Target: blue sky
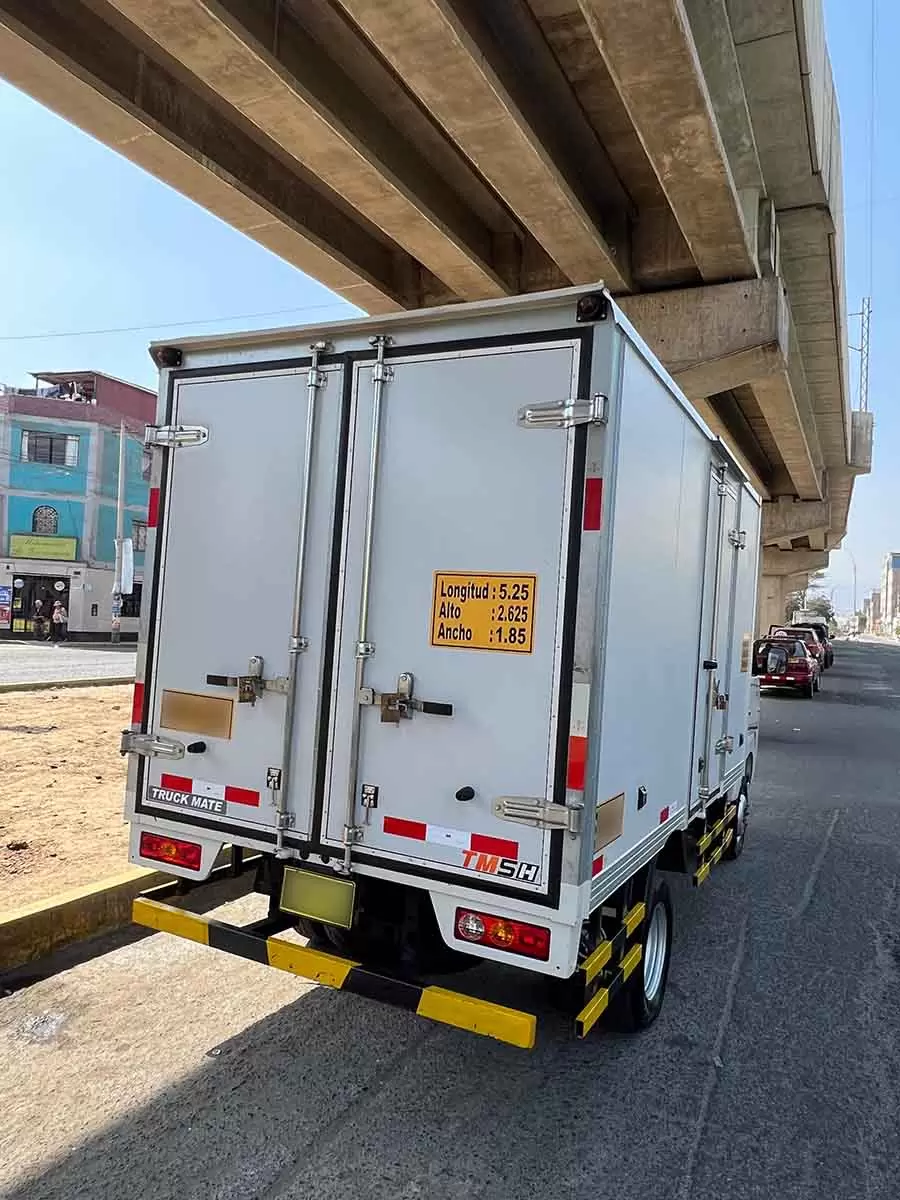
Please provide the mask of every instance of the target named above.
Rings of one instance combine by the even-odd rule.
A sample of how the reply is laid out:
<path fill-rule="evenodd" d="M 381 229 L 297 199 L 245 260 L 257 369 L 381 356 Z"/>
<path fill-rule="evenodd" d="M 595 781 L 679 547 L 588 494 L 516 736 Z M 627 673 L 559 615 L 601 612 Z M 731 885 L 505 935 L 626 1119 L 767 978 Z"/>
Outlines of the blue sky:
<path fill-rule="evenodd" d="M 32 370 L 100 369 L 151 387 L 156 383 L 146 344 L 171 333 L 222 331 L 327 320 L 353 310 L 321 286 L 4 83 L 0 82 L 0 162 L 11 165 L 0 187 L 0 270 L 0 381 L 22 385 Z M 900 7 L 891 0 L 878 0 L 878 30 L 875 169 L 873 313 L 869 401 L 876 418 L 875 472 L 857 482 L 846 545 L 858 564 L 859 598 L 878 582 L 882 554 L 900 547 L 900 410 L 895 402 L 891 346 L 900 343 L 900 235 L 894 213 L 900 204 L 900 157 L 889 151 L 900 144 L 900 75 L 892 64 L 900 45 Z M 869 43 L 868 4 L 825 0 L 829 42 L 842 115 L 848 308 L 854 312 L 869 289 L 868 165 Z M 833 553 L 826 587 L 836 587 L 835 601 L 839 609 L 850 608 L 852 569 L 849 552 Z M 37 334 L 130 328 L 147 327 L 129 332 L 43 338 Z M 856 396 L 858 355 L 850 353 L 851 378 Z M 851 342 L 858 344 L 858 322 L 851 321 Z"/>

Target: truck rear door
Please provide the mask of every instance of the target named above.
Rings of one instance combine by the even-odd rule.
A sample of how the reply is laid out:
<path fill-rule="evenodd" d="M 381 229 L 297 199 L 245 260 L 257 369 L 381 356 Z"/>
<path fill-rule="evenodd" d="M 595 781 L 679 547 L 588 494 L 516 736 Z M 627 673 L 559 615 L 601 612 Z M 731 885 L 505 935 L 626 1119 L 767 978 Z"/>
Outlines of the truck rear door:
<path fill-rule="evenodd" d="M 167 418 L 170 427 L 196 428 L 208 436 L 204 443 L 165 450 L 161 519 L 156 557 L 155 601 L 145 732 L 188 749 L 178 762 L 158 757 L 144 758 L 137 810 L 157 817 L 201 823 L 227 833 L 238 827 L 269 841 L 276 818 L 272 772 L 283 770 L 287 700 L 283 682 L 289 674 L 299 528 L 304 482 L 304 449 L 309 429 L 308 370 L 300 365 L 291 368 L 218 375 L 202 371 L 174 380 Z M 302 591 L 301 632 L 309 648 L 299 655 L 296 715 L 291 741 L 291 828 L 301 836 L 310 836 L 323 660 L 341 404 L 341 367 L 333 364 L 321 373 L 314 418 L 316 454 L 312 467 L 305 576 Z M 258 671 L 258 693 L 242 700 L 237 680 L 250 678 Z"/>
<path fill-rule="evenodd" d="M 522 406 L 563 400 L 578 393 L 581 342 L 559 336 L 527 345 L 456 348 L 389 357 L 384 368 L 370 362 L 356 365 L 350 468 L 324 833 L 328 845 L 350 844 L 355 861 L 544 897 L 558 884 L 560 832 L 500 819 L 495 808 L 503 797 L 520 797 L 538 804 L 564 803 L 575 584 L 569 529 L 573 510 L 580 525 L 584 429 L 522 428 L 516 416 Z"/>

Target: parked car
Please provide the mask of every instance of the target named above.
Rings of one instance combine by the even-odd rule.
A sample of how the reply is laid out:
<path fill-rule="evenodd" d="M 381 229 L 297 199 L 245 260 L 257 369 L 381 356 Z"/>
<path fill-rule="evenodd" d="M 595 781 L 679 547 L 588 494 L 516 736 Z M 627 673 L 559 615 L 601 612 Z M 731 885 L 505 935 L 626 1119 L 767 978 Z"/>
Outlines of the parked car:
<path fill-rule="evenodd" d="M 807 698 L 812 698 L 821 688 L 821 669 L 818 658 L 811 650 L 807 641 L 797 637 L 792 639 L 777 631 L 773 636 L 758 640 L 754 647 L 753 674 L 758 677 L 761 687 L 788 688 L 799 692 Z"/>
<path fill-rule="evenodd" d="M 828 668 L 828 655 L 826 647 L 817 631 L 811 627 L 806 626 L 802 627 L 771 625 L 769 631 L 769 637 L 792 639 L 799 637 L 803 639 L 819 663 L 821 672 Z"/>
<path fill-rule="evenodd" d="M 827 623 L 814 621 L 805 621 L 801 623 L 793 624 L 790 628 L 804 631 L 809 629 L 816 633 L 825 650 L 825 657 L 824 666 L 826 670 L 833 665 L 834 657 L 832 641 L 829 635 Z"/>

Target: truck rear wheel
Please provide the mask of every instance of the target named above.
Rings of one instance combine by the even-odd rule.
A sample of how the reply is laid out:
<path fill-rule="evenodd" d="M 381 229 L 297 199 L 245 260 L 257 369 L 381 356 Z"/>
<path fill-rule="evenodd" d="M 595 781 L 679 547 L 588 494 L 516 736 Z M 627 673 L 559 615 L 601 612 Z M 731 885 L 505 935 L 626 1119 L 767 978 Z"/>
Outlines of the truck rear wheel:
<path fill-rule="evenodd" d="M 745 777 L 741 785 L 739 793 L 736 799 L 736 814 L 733 829 L 733 835 L 723 857 L 732 860 L 738 859 L 743 851 L 750 811 L 749 780 Z"/>
<path fill-rule="evenodd" d="M 642 929 L 642 948 L 641 967 L 635 971 L 615 998 L 607 1016 L 609 1026 L 622 1032 L 637 1032 L 650 1026 L 656 1019 L 661 1009 L 665 992 L 670 964 L 673 927 L 673 909 L 668 884 L 651 871 L 648 882 L 646 903 L 647 913 Z"/>

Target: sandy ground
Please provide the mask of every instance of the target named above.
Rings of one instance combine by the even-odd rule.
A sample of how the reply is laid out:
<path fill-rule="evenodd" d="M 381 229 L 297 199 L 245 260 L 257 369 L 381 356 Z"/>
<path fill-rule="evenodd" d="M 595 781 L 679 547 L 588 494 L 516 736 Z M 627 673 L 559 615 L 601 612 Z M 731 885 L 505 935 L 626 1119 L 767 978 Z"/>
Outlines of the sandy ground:
<path fill-rule="evenodd" d="M 126 765 L 118 750 L 121 730 L 129 724 L 132 688 L 124 686 L 97 687 L 0 694 L 0 914 L 115 874 L 127 866 L 127 829 L 122 818 Z M 24 841 L 28 848 L 9 849 Z"/>

